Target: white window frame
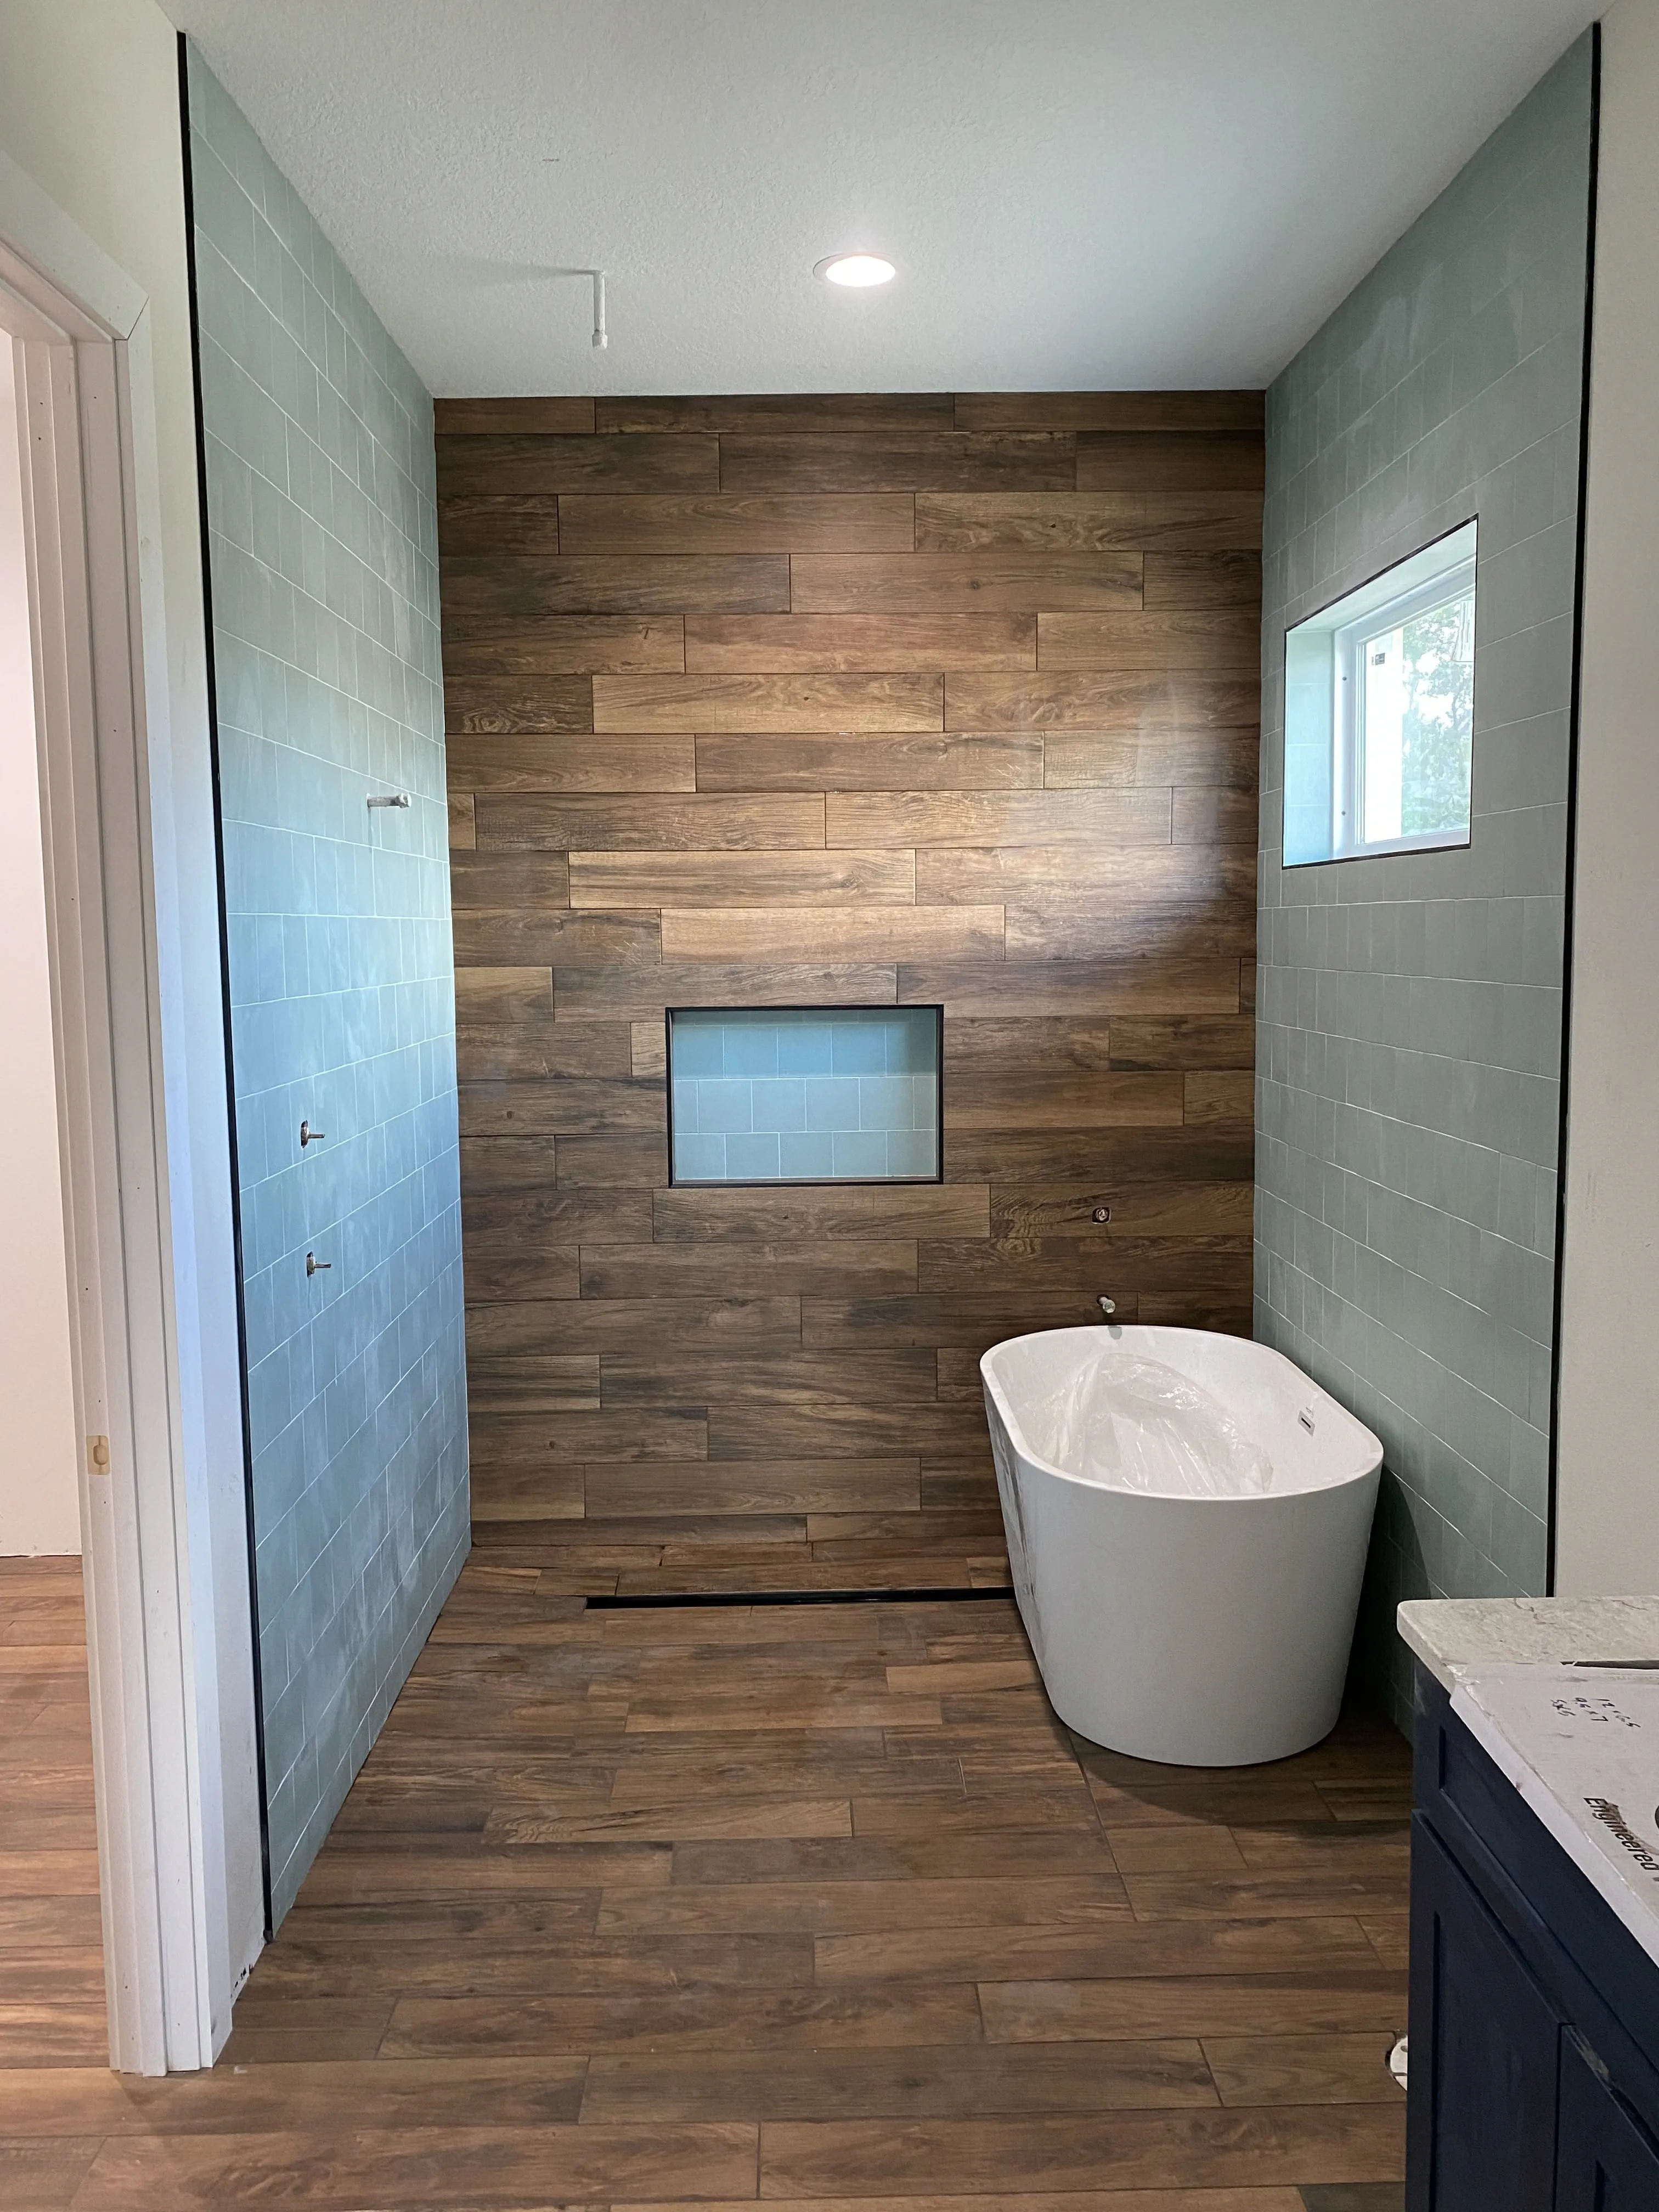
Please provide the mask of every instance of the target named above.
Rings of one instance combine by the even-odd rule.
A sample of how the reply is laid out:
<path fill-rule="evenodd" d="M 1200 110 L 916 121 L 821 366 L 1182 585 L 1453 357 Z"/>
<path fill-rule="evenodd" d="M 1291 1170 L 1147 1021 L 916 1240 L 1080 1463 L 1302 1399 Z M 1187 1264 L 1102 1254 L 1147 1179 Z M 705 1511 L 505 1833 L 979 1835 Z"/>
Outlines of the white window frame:
<path fill-rule="evenodd" d="M 1366 836 L 1364 822 L 1365 649 L 1372 640 L 1425 612 L 1475 593 L 1477 561 L 1472 556 L 1354 619 L 1334 633 L 1333 671 L 1335 687 L 1333 722 L 1335 741 L 1332 784 L 1334 858 L 1468 847 L 1472 838 L 1472 815 L 1459 831 L 1440 830 L 1375 840 Z"/>

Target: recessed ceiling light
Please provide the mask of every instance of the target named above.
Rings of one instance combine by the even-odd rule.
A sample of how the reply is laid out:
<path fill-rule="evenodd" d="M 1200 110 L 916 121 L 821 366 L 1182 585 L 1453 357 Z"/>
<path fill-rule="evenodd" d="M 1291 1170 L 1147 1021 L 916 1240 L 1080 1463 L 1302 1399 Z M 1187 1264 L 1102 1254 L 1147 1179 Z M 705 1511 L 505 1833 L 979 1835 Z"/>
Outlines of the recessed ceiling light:
<path fill-rule="evenodd" d="M 831 256 L 816 264 L 815 274 L 829 282 L 843 287 L 861 289 L 881 285 L 891 281 L 896 273 L 894 264 L 881 257 L 860 252 Z"/>

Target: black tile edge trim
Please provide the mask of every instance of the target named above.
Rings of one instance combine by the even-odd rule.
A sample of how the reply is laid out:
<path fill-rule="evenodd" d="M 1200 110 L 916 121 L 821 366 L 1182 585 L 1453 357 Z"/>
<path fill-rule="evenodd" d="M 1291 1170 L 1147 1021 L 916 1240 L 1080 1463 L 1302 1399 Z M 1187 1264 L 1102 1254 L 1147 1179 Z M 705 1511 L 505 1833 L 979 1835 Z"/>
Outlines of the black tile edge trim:
<path fill-rule="evenodd" d="M 1591 429 L 1591 396 L 1601 137 L 1602 31 L 1600 21 L 1590 25 L 1590 112 L 1586 246 L 1569 727 L 1555 1231 L 1550 1352 L 1551 1356 L 1547 1504 L 1546 1595 L 1556 1593 L 1562 1337 L 1571 1079 L 1571 1060 L 1577 845 L 1579 764 L 1588 494 Z"/>
<path fill-rule="evenodd" d="M 187 36 L 181 31 L 177 39 L 183 204 L 197 463 L 209 744 L 211 781 L 226 1077 L 229 1182 L 241 1419 L 252 1673 L 254 1747 L 265 1942 L 272 1941 L 274 1925 L 268 1778 L 252 1463 L 253 1457 L 240 1161 L 235 1094 L 226 872 L 204 396 L 203 392 Z"/>

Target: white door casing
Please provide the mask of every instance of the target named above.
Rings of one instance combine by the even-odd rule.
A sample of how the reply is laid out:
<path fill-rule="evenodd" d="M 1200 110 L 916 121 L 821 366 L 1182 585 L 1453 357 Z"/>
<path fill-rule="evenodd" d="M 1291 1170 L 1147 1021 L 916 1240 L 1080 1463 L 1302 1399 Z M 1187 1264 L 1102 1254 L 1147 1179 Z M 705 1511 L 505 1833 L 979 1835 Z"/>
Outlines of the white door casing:
<path fill-rule="evenodd" d="M 0 328 L 15 343 L 76 1394 L 84 1449 L 80 1480 L 111 2063 L 122 2070 L 156 2073 L 210 2065 L 229 2030 L 231 2004 L 258 1943 L 246 1938 L 246 1853 L 227 1855 L 227 1832 L 258 1818 L 251 1747 L 252 1662 L 241 1468 L 206 1466 L 191 1304 L 226 1256 L 204 1266 L 191 1173 L 169 1174 L 187 1156 L 189 1090 L 167 1057 L 167 910 L 176 888 L 167 738 L 167 628 L 155 533 L 156 478 L 148 305 L 138 289 L 0 156 Z"/>

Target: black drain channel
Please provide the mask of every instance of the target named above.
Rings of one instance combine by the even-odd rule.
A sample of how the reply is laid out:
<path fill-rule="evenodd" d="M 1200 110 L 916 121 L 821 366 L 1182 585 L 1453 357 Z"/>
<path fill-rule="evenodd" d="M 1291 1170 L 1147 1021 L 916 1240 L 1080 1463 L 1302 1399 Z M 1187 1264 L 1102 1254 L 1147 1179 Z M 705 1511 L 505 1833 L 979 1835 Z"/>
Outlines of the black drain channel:
<path fill-rule="evenodd" d="M 587 1609 L 623 1610 L 693 1607 L 720 1607 L 836 1604 L 1012 1601 L 1014 1594 L 1009 1586 L 986 1588 L 931 1587 L 872 1589 L 769 1591 L 742 1593 L 706 1593 L 588 1595 L 585 1601 Z"/>

